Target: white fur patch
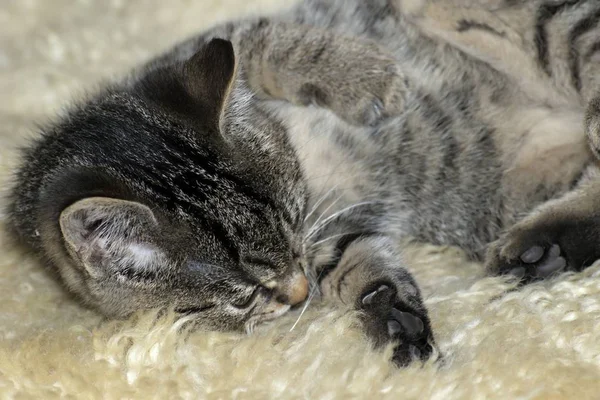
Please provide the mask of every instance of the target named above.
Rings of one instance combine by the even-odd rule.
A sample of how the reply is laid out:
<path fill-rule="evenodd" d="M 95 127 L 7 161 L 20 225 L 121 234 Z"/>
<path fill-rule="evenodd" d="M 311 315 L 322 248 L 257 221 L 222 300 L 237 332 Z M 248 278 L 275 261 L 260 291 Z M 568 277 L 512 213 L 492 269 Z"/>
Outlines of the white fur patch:
<path fill-rule="evenodd" d="M 126 246 L 130 256 L 130 260 L 133 264 L 133 268 L 147 268 L 156 264 L 158 260 L 164 258 L 164 254 L 158 249 L 154 246 L 148 244 L 138 243 L 133 243 Z"/>

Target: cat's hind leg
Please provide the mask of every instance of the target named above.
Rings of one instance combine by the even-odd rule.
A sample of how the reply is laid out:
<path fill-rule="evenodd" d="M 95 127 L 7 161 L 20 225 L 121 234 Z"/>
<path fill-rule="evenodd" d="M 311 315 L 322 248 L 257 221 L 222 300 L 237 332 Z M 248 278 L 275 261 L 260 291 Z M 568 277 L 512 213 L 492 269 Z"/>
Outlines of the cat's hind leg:
<path fill-rule="evenodd" d="M 599 96 L 590 101 L 587 109 L 585 117 L 585 129 L 588 142 L 590 148 L 596 157 L 600 160 L 600 96 Z"/>
<path fill-rule="evenodd" d="M 489 245 L 486 256 L 486 265 L 491 272 L 499 274 L 508 273 L 518 276 L 524 281 L 538 280 L 569 270 L 579 271 L 600 258 L 600 171 L 597 160 L 592 160 L 583 173 L 576 187 L 561 197 L 544 203 L 512 227 L 499 239 Z M 585 117 L 585 131 L 591 151 L 598 157 L 600 153 L 600 98 L 590 102 Z"/>

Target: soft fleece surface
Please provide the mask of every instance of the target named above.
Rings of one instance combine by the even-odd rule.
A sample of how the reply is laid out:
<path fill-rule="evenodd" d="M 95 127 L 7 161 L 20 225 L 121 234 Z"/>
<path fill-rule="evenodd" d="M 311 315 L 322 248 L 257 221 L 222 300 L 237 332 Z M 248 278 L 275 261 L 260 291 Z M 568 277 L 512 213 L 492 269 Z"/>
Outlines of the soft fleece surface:
<path fill-rule="evenodd" d="M 249 337 L 231 334 L 179 333 L 181 323 L 147 314 L 124 322 L 104 321 L 94 313 L 84 309 L 66 295 L 33 258 L 11 245 L 3 233 L 0 242 L 0 398 L 84 398 L 88 399 L 139 398 L 229 398 L 244 399 L 267 398 L 387 398 L 484 399 L 491 398 L 600 398 L 600 271 L 597 267 L 515 291 L 511 283 L 498 278 L 485 278 L 480 265 L 466 262 L 458 250 L 421 245 L 407 254 L 426 296 L 443 361 L 396 370 L 387 363 L 388 354 L 373 352 L 356 328 L 353 316 L 315 305 L 290 332 L 298 314 L 283 319 L 271 329 Z M 0 0 L 0 188 L 5 189 L 16 160 L 14 148 L 36 132 L 33 124 L 54 115 L 70 99 L 97 85 L 101 79 L 116 75 L 187 35 L 230 17 L 273 10 L 284 5 L 287 0 L 141 0 Z"/>

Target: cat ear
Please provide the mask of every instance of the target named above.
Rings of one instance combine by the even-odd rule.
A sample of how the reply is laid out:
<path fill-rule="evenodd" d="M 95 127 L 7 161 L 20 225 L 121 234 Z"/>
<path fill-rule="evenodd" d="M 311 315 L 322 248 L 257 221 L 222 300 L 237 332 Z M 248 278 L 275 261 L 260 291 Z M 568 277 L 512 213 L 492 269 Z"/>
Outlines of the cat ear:
<path fill-rule="evenodd" d="M 214 122 L 218 123 L 221 115 L 234 82 L 236 63 L 234 51 L 232 43 L 226 40 L 215 38 L 210 41 L 185 63 L 184 68 L 184 80 L 188 91 L 196 100 L 201 102 L 210 110 L 210 114 L 216 118 Z"/>
<path fill-rule="evenodd" d="M 157 228 L 157 221 L 152 211 L 146 206 L 140 203 L 110 198 L 93 197 L 81 200 L 68 207 L 61 213 L 59 221 L 61 231 L 69 253 L 77 261 L 84 266 L 90 275 L 94 277 L 117 271 L 141 275 L 152 271 L 159 267 L 164 260 L 164 253 L 150 242 L 150 237 Z"/>

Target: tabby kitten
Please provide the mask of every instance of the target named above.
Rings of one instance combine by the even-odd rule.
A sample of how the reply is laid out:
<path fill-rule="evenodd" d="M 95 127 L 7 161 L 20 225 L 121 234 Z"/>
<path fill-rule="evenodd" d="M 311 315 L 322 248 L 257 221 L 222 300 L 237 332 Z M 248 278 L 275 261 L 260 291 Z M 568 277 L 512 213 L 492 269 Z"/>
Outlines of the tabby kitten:
<path fill-rule="evenodd" d="M 272 17 L 234 22 L 219 26 L 182 44 L 80 104 L 44 130 L 42 136 L 26 150 L 9 211 L 15 234 L 40 255 L 80 300 L 110 317 L 124 317 L 139 309 L 170 307 L 183 314 L 193 314 L 203 328 L 219 330 L 252 329 L 255 325 L 276 318 L 306 300 L 310 280 L 324 296 L 343 308 L 359 310 L 366 334 L 378 345 L 396 342 L 393 360 L 400 365 L 430 356 L 434 342 L 430 324 L 417 284 L 404 267 L 398 242 L 407 235 L 432 243 L 461 246 L 472 258 L 485 261 L 491 273 L 512 273 L 527 283 L 568 269 L 579 270 L 600 256 L 598 212 L 594 201 L 600 190 L 593 153 L 598 154 L 600 101 L 592 101 L 586 116 L 583 111 L 599 88 L 594 70 L 600 51 L 597 20 L 600 4 L 593 0 L 472 0 L 468 1 L 306 0 L 290 11 Z"/>

